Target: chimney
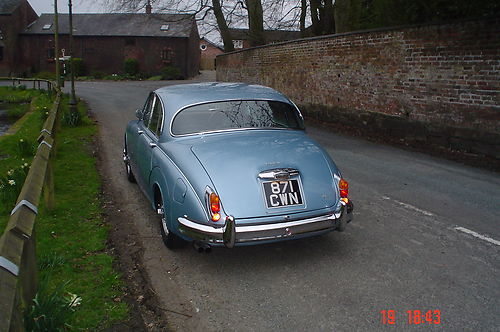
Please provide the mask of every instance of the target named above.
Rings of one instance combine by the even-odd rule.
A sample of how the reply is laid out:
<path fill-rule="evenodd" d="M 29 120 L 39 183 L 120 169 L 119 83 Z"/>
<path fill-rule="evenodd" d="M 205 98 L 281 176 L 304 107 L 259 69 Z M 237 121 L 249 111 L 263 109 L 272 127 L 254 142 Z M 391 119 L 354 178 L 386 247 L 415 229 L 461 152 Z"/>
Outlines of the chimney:
<path fill-rule="evenodd" d="M 146 14 L 151 14 L 152 10 L 152 7 L 149 0 L 148 1 L 145 8 L 146 10 Z"/>

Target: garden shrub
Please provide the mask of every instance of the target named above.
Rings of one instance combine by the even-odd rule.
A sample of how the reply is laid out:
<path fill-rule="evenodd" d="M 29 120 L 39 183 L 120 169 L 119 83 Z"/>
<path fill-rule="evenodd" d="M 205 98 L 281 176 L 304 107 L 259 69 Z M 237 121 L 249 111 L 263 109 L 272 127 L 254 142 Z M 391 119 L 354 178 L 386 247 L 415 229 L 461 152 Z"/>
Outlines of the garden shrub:
<path fill-rule="evenodd" d="M 84 62 L 82 58 L 73 58 L 74 73 L 76 77 L 80 76 L 84 76 L 86 74 L 86 70 Z"/>
<path fill-rule="evenodd" d="M 105 76 L 103 72 L 99 71 L 92 71 L 91 74 L 92 77 L 96 79 L 103 79 L 104 75 Z"/>
<path fill-rule="evenodd" d="M 161 71 L 161 76 L 163 80 L 171 80 L 182 79 L 182 77 L 180 69 L 178 67 L 170 66 L 165 66 Z"/>
<path fill-rule="evenodd" d="M 126 75 L 134 76 L 138 74 L 139 72 L 139 64 L 137 59 L 129 58 L 128 58 L 124 60 L 124 71 Z"/>
<path fill-rule="evenodd" d="M 46 71 L 42 71 L 34 75 L 35 78 L 51 80 L 55 80 L 56 78 L 56 74 L 52 72 Z"/>

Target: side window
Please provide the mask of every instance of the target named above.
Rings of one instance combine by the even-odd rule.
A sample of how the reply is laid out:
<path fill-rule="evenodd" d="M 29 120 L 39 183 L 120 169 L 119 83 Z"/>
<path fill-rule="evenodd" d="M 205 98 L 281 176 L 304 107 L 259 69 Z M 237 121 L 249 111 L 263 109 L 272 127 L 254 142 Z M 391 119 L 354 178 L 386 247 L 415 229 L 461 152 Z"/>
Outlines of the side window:
<path fill-rule="evenodd" d="M 151 120 L 148 125 L 149 129 L 158 137 L 160 136 L 163 117 L 163 113 L 162 106 L 160 99 L 156 96 L 154 99 L 153 111 L 152 112 Z"/>
<path fill-rule="evenodd" d="M 147 100 L 145 106 L 144 104 L 143 113 L 142 119 L 143 121 L 145 126 L 148 126 L 151 115 L 152 105 L 153 105 L 154 95 L 152 94 L 151 93 L 149 97 Z"/>

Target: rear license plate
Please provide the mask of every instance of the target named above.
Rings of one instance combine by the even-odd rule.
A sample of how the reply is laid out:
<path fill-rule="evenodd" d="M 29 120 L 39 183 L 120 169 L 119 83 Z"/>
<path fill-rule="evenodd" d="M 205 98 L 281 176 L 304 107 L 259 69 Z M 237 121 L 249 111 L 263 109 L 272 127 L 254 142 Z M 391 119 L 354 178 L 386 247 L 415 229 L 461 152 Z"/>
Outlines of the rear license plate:
<path fill-rule="evenodd" d="M 303 201 L 300 189 L 299 182 L 297 179 L 290 179 L 292 180 L 280 181 L 276 181 L 262 182 L 263 186 L 266 203 L 267 208 L 276 208 L 288 206 L 299 205 L 303 204 Z"/>

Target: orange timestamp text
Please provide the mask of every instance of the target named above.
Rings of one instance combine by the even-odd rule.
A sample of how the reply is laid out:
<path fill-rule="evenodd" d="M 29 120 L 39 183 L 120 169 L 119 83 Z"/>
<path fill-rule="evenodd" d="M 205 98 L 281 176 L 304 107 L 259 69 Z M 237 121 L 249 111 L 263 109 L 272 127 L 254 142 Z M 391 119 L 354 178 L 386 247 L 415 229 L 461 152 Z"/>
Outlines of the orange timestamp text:
<path fill-rule="evenodd" d="M 406 310 L 406 321 L 408 325 L 431 324 L 437 325 L 441 323 L 441 314 L 440 310 Z M 384 325 L 395 325 L 397 318 L 397 314 L 396 310 L 380 310 L 381 318 L 381 323 Z"/>

